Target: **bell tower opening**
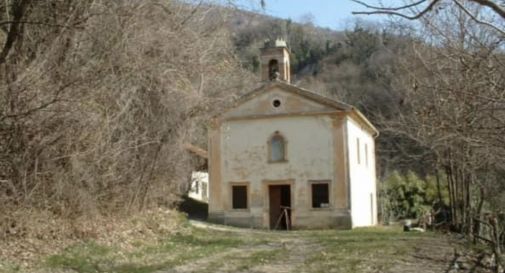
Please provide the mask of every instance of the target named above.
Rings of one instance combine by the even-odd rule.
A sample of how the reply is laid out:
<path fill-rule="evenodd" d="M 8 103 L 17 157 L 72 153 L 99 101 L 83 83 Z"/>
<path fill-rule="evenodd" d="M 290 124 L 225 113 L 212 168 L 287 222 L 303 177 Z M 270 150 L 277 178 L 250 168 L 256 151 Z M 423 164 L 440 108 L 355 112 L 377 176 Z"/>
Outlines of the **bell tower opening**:
<path fill-rule="evenodd" d="M 261 48 L 261 54 L 260 58 L 261 62 L 261 77 L 262 81 L 272 81 L 277 80 L 284 81 L 288 83 L 290 82 L 290 52 L 285 41 L 281 39 L 278 39 L 274 41 L 268 40 L 266 41 L 263 48 Z"/>
<path fill-rule="evenodd" d="M 278 61 L 275 59 L 271 59 L 268 65 L 269 77 L 270 80 L 274 80 L 278 78 L 279 76 L 279 68 Z"/>

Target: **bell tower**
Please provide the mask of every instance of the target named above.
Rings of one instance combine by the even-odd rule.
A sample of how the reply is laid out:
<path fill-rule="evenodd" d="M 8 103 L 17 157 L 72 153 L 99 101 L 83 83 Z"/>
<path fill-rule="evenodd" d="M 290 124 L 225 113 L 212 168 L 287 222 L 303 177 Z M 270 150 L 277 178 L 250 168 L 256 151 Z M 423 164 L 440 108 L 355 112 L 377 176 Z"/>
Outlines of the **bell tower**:
<path fill-rule="evenodd" d="M 264 47 L 261 50 L 260 63 L 261 61 L 261 81 L 269 81 L 280 80 L 285 82 L 290 83 L 290 53 L 285 40 L 281 39 L 274 40 L 276 41 L 269 40 L 265 41 Z"/>

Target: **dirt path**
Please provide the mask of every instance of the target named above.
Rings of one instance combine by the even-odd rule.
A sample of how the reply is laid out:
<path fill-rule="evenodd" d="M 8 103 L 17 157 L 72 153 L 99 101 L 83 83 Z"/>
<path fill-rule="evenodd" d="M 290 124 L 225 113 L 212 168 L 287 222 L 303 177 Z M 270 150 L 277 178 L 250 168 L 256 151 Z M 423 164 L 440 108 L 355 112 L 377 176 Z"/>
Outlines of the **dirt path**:
<path fill-rule="evenodd" d="M 304 266 L 307 258 L 311 256 L 320 251 L 320 246 L 317 244 L 311 243 L 304 240 L 298 240 L 289 240 L 282 242 L 284 247 L 288 253 L 284 257 L 274 260 L 270 263 L 259 265 L 254 267 L 249 271 L 244 272 L 274 272 L 278 273 L 291 272 L 304 272 L 301 270 Z"/>
<path fill-rule="evenodd" d="M 256 273 L 265 272 L 281 273 L 288 272 L 386 272 L 397 273 L 422 272 L 429 273 L 448 272 L 452 273 L 461 272 L 488 272 L 486 268 L 473 267 L 469 260 L 458 258 L 461 246 L 443 235 L 430 233 L 426 234 L 410 234 L 385 231 L 377 232 L 372 229 L 368 229 L 361 231 L 308 231 L 276 232 L 235 228 L 192 221 L 191 224 L 195 227 L 212 231 L 229 233 L 229 236 L 236 236 L 250 240 L 259 239 L 257 243 L 232 248 L 200 258 L 168 270 L 160 271 L 158 273 L 218 272 L 252 272 Z"/>
<path fill-rule="evenodd" d="M 485 258 L 473 256 L 460 240 L 455 237 L 431 232 L 422 233 L 404 232 L 399 228 L 378 227 L 349 230 L 306 230 L 283 232 L 237 228 L 196 221 L 192 221 L 181 226 L 180 230 L 155 242 L 140 242 L 132 248 L 122 249 L 116 245 L 107 246 L 92 242 L 82 242 L 66 249 L 57 255 L 46 258 L 40 269 L 32 272 L 51 273 L 55 272 L 92 273 L 118 272 L 123 273 L 189 273 L 193 272 L 254 273 L 286 273 L 290 272 L 303 273 L 410 273 L 418 272 L 429 273 L 478 273 L 491 272 L 490 263 Z M 8 273 L 23 272 L 18 270 L 12 270 Z"/>
<path fill-rule="evenodd" d="M 181 265 L 167 271 L 159 271 L 165 273 L 213 272 L 297 272 L 295 269 L 302 265 L 307 254 L 308 249 L 318 249 L 316 244 L 309 245 L 307 241 L 295 238 L 283 232 L 272 232 L 257 230 L 236 228 L 227 226 L 215 225 L 204 222 L 191 220 L 191 225 L 197 228 L 221 232 L 228 232 L 238 235 L 243 238 L 269 238 L 261 243 L 253 246 L 247 245 L 242 247 L 234 248 L 205 257 L 186 264 Z M 282 259 L 276 258 L 282 255 Z"/>

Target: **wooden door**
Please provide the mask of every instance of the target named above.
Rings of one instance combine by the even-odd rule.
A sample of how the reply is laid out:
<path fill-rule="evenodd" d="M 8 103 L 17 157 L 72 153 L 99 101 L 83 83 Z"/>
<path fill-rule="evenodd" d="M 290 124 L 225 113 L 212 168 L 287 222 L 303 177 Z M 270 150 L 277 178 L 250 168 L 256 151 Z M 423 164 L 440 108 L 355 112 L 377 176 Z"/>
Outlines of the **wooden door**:
<path fill-rule="evenodd" d="M 291 192 L 290 185 L 273 185 L 269 187 L 269 201 L 270 223 L 270 229 L 282 229 L 287 230 L 291 229 Z M 282 218 L 280 218 L 282 214 Z"/>
<path fill-rule="evenodd" d="M 274 229 L 277 221 L 281 213 L 281 190 L 280 186 L 269 186 L 269 199 L 270 221 L 270 229 Z"/>

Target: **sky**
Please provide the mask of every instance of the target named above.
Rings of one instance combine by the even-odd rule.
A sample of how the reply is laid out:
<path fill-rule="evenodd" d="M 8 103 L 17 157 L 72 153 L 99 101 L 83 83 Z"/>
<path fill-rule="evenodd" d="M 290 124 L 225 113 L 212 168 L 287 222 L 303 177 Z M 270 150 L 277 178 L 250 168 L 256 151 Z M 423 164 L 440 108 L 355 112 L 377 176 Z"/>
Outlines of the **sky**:
<path fill-rule="evenodd" d="M 269 15 L 286 19 L 290 18 L 294 21 L 302 21 L 304 17 L 312 17 L 314 25 L 330 28 L 336 30 L 342 30 L 352 22 L 353 18 L 359 18 L 367 20 L 378 21 L 386 19 L 386 16 L 368 16 L 364 15 L 358 16 L 350 14 L 353 11 L 362 11 L 367 10 L 362 6 L 349 0 L 265 0 L 266 6 L 264 10 L 259 6 L 260 0 L 239 0 L 235 3 L 241 8 L 252 10 Z M 391 6 L 400 5 L 404 2 L 400 0 L 365 0 L 367 3 L 376 5 L 381 3 L 386 6 Z"/>

